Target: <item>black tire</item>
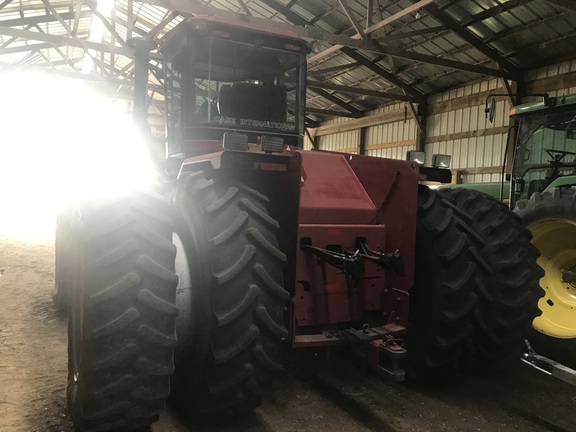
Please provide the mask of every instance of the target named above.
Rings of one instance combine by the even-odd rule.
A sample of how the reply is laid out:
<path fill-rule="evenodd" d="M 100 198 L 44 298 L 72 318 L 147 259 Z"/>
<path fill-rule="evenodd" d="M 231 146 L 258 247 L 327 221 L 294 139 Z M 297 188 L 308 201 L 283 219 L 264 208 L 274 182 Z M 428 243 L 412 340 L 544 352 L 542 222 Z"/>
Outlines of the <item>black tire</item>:
<path fill-rule="evenodd" d="M 174 272 L 175 247 L 171 242 L 173 229 L 171 219 L 166 216 L 169 201 L 160 194 L 139 192 L 128 196 L 82 205 L 75 210 L 71 228 L 71 239 L 73 272 L 69 311 L 68 404 L 73 422 L 77 431 L 131 431 L 147 427 L 157 419 L 170 390 L 170 376 L 173 371 L 173 352 L 176 344 L 175 321 L 177 310 L 175 303 L 175 290 L 178 279 Z"/>
<path fill-rule="evenodd" d="M 219 417 L 250 410 L 261 404 L 260 388 L 270 384 L 272 379 L 282 368 L 282 352 L 285 348 L 288 334 L 285 317 L 290 295 L 284 288 L 283 273 L 286 257 L 278 248 L 277 233 L 280 225 L 268 214 L 268 198 L 253 189 L 235 182 L 208 180 L 201 171 L 186 175 L 179 179 L 174 201 L 181 215 L 177 231 L 184 241 L 192 273 L 198 272 L 193 281 L 193 345 L 177 361 L 176 374 L 173 381 L 179 390 L 177 394 L 189 403 L 184 407 L 192 418 Z"/>
<path fill-rule="evenodd" d="M 533 244 L 539 249 L 541 256 L 538 262 L 546 272 L 539 282 L 545 293 L 538 305 L 543 314 L 534 321 L 534 327 L 529 337 L 530 342 L 538 353 L 576 368 L 576 283 L 562 282 L 562 273 L 568 270 L 576 273 L 576 245 L 573 241 L 576 237 L 576 187 L 570 188 L 555 188 L 548 192 L 533 194 L 530 199 L 518 201 L 514 211 L 521 217 L 523 223 L 533 234 Z"/>
<path fill-rule="evenodd" d="M 470 256 L 476 257 L 477 271 L 475 279 L 475 292 L 480 299 L 474 310 L 474 320 L 475 330 L 468 338 L 462 366 L 478 369 L 487 368 L 502 360 L 510 358 L 518 359 L 535 316 L 539 315 L 537 304 L 542 292 L 538 282 L 544 271 L 535 263 L 539 254 L 537 249 L 530 243 L 531 235 L 523 226 L 519 217 L 509 210 L 507 206 L 488 195 L 474 190 L 460 188 L 439 190 L 440 195 L 453 205 L 461 230 L 469 235 L 470 243 Z"/>
<path fill-rule="evenodd" d="M 71 208 L 67 208 L 58 212 L 56 219 L 55 242 L 55 284 L 52 296 L 53 302 L 57 310 L 61 313 L 66 313 L 68 308 L 68 303 L 71 279 L 71 246 L 70 241 L 71 227 L 73 212 Z"/>
<path fill-rule="evenodd" d="M 408 377 L 414 379 L 430 378 L 458 364 L 463 350 L 463 343 L 473 330 L 471 311 L 476 307 L 477 297 L 473 290 L 473 278 L 476 270 L 475 264 L 468 259 L 466 252 L 467 236 L 458 229 L 452 209 L 446 206 L 434 191 L 424 186 L 419 186 L 418 199 L 418 215 L 416 237 L 415 276 L 414 286 L 410 293 L 410 310 L 408 331 L 406 337 L 407 357 L 403 363 Z"/>

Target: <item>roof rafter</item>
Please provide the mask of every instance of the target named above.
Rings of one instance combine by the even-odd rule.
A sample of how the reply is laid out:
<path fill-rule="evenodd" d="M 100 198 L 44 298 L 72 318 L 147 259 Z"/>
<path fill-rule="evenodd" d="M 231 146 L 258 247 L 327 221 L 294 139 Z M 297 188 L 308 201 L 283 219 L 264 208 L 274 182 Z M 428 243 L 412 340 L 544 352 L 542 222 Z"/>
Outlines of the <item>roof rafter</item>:
<path fill-rule="evenodd" d="M 48 34 L 43 34 L 38 32 L 11 28 L 0 25 L 0 34 L 30 40 L 34 40 L 62 45 L 72 46 L 84 49 L 91 49 L 97 51 L 113 53 L 123 55 L 129 57 L 133 57 L 133 49 L 120 47 L 85 40 L 81 41 L 76 38 L 59 36 Z"/>
<path fill-rule="evenodd" d="M 378 66 L 372 64 L 367 58 L 348 47 L 338 47 L 338 50 L 340 50 L 362 65 L 369 67 L 372 71 L 377 73 L 387 80 L 396 85 L 408 94 L 409 94 L 417 98 L 422 98 L 422 94 L 411 88 L 404 82 L 400 78 Z M 306 20 L 290 10 L 286 11 L 286 7 L 279 4 L 277 10 L 284 14 L 289 21 L 297 25 L 306 25 Z M 365 33 L 368 34 L 369 30 L 374 31 L 382 27 L 385 20 L 384 20 L 366 29 Z M 272 3 L 276 4 L 277 0 L 265 0 L 268 5 L 272 7 Z M 422 0 L 418 4 L 426 2 L 426 4 L 430 2 L 427 0 Z M 398 18 L 389 17 L 388 20 L 394 20 Z"/>
<path fill-rule="evenodd" d="M 388 99 L 406 101 L 411 101 L 415 99 L 412 97 L 395 93 L 375 91 L 375 90 L 366 89 L 355 86 L 354 87 L 350 86 L 338 85 L 327 82 L 321 82 L 308 80 L 306 85 L 310 88 L 317 89 L 323 89 L 332 90 L 344 93 L 355 94 L 384 99 Z"/>
<path fill-rule="evenodd" d="M 357 118 L 359 117 L 358 115 L 343 111 L 332 110 L 326 109 L 321 109 L 310 107 L 306 107 L 306 111 L 307 113 L 324 115 L 328 116 Z"/>
<path fill-rule="evenodd" d="M 340 65 L 325 68 L 321 69 L 312 70 L 308 70 L 308 77 L 312 76 L 321 75 L 333 72 L 337 72 L 361 66 L 360 63 L 356 62 L 351 62 L 353 63 L 348 63 Z"/>
<path fill-rule="evenodd" d="M 54 22 L 58 21 L 56 16 L 49 14 L 44 15 L 34 16 L 29 17 L 10 19 L 0 20 L 0 25 L 11 27 L 24 26 L 50 22 Z M 60 14 L 60 17 L 66 20 L 74 19 L 75 15 L 75 12 L 66 12 Z M 92 13 L 88 11 L 81 11 L 80 17 L 87 17 L 92 15 Z"/>
<path fill-rule="evenodd" d="M 355 16 L 354 13 L 348 4 L 346 0 L 338 0 L 340 5 L 344 11 L 350 22 L 355 29 L 357 33 L 358 34 L 359 34 L 361 38 L 365 38 L 364 30 Z"/>
<path fill-rule="evenodd" d="M 373 72 L 405 91 L 417 99 L 424 99 L 423 94 L 406 83 L 382 67 L 376 64 L 368 58 L 361 54 L 350 48 L 345 47 L 342 48 L 342 52 Z"/>
<path fill-rule="evenodd" d="M 415 4 L 395 14 L 390 16 L 383 20 L 369 27 L 364 30 L 364 35 L 357 34 L 350 39 L 361 39 L 365 36 L 411 13 L 415 10 L 432 2 L 434 0 L 420 0 Z M 313 62 L 339 51 L 343 47 L 337 44 L 309 58 L 309 62 Z M 365 48 L 367 39 L 361 41 L 362 46 L 356 48 Z"/>
<path fill-rule="evenodd" d="M 315 88 L 314 91 L 316 93 L 325 99 L 326 99 L 346 110 L 350 113 L 358 117 L 362 116 L 362 111 L 356 108 L 350 104 L 344 101 L 338 97 L 320 88 Z"/>
<path fill-rule="evenodd" d="M 46 8 L 50 13 L 56 17 L 59 23 L 63 26 L 67 33 L 69 37 L 74 38 L 74 34 L 72 29 L 68 25 L 65 20 L 61 17 L 59 12 L 54 8 L 48 0 L 42 0 Z M 102 73 L 107 75 L 111 72 L 107 70 L 106 64 L 102 61 L 96 56 L 92 54 L 82 39 L 75 39 L 80 43 L 81 47 L 85 52 L 92 60 L 96 64 L 100 67 Z"/>
<path fill-rule="evenodd" d="M 446 30 L 446 27 L 442 25 L 436 26 L 417 30 L 404 32 L 400 32 L 380 37 L 379 37 L 374 40 L 380 43 L 385 43 L 397 40 L 413 37 L 425 35 L 432 33 L 438 33 Z"/>
<path fill-rule="evenodd" d="M 557 6 L 559 6 L 570 11 L 575 12 L 576 12 L 576 4 L 571 0 L 546 0 L 549 2 Z"/>
<path fill-rule="evenodd" d="M 520 79 L 521 75 L 520 69 L 502 56 L 495 50 L 482 41 L 449 16 L 437 6 L 433 3 L 423 7 L 426 11 L 437 20 L 455 33 L 468 43 L 498 64 L 502 68 L 506 69 L 509 73 L 505 76 L 516 80 Z"/>
<path fill-rule="evenodd" d="M 466 27 L 475 24 L 499 14 L 518 7 L 536 0 L 510 0 L 505 3 L 492 7 L 472 16 L 469 21 L 460 24 L 461 26 Z"/>
<path fill-rule="evenodd" d="M 5 0 L 1 3 L 0 4 L 0 10 L 2 9 L 11 3 L 14 0 Z"/>
<path fill-rule="evenodd" d="M 106 28 L 111 34 L 113 38 L 119 42 L 121 46 L 126 47 L 127 45 L 126 41 L 118 34 L 116 30 L 108 20 L 99 12 L 94 4 L 90 4 L 90 8 L 94 14 L 103 24 Z"/>

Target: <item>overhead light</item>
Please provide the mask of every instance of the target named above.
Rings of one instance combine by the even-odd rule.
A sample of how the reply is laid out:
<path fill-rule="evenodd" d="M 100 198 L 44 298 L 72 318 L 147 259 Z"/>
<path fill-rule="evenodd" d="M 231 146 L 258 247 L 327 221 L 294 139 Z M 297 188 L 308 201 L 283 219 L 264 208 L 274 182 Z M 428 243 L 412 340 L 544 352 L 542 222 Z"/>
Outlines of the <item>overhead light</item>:
<path fill-rule="evenodd" d="M 420 19 L 421 15 L 420 16 L 420 12 L 418 9 L 415 15 L 415 19 L 417 20 Z"/>

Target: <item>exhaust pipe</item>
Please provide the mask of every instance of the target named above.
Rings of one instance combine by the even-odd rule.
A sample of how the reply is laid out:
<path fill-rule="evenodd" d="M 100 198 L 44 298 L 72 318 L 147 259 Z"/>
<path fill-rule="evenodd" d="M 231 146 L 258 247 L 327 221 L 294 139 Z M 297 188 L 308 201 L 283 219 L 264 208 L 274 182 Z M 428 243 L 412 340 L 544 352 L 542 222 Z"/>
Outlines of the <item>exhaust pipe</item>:
<path fill-rule="evenodd" d="M 148 108 L 147 92 L 148 78 L 149 52 L 157 48 L 157 44 L 152 39 L 145 37 L 135 37 L 128 39 L 127 43 L 130 47 L 134 48 L 135 52 L 134 88 L 133 105 L 133 119 L 135 124 L 144 134 L 147 130 Z"/>
<path fill-rule="evenodd" d="M 152 139 L 148 122 L 148 81 L 149 55 L 150 51 L 158 48 L 158 44 L 151 39 L 146 37 L 134 37 L 127 40 L 128 45 L 135 49 L 134 60 L 133 108 L 133 120 L 134 124 L 144 139 L 151 161 L 160 173 L 162 170 L 162 164 L 164 157 L 164 152 L 160 152 Z"/>

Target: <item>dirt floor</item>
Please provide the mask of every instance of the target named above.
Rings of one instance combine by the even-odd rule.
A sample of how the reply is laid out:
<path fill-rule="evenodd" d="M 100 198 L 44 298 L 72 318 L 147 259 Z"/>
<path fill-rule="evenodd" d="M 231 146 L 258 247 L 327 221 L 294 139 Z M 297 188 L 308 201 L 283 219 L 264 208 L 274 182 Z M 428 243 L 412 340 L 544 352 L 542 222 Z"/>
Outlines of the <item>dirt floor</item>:
<path fill-rule="evenodd" d="M 170 408 L 152 428 L 152 432 L 217 431 L 231 432 L 250 431 L 262 432 L 375 431 L 576 431 L 576 388 L 539 373 L 520 362 L 482 376 L 450 375 L 441 382 L 419 385 L 390 383 L 365 373 L 337 359 L 327 360 L 318 355 L 308 366 L 287 370 L 261 407 L 250 415 L 214 425 L 187 425 Z M 49 241 L 34 244 L 3 237 L 0 242 L 0 305 L 0 432 L 72 432 L 73 428 L 67 415 L 65 395 L 66 371 L 66 319 L 58 315 L 52 305 L 50 296 L 53 284 L 53 244 Z"/>

